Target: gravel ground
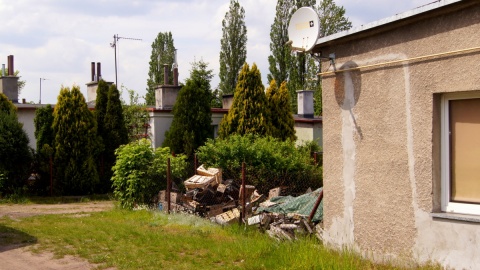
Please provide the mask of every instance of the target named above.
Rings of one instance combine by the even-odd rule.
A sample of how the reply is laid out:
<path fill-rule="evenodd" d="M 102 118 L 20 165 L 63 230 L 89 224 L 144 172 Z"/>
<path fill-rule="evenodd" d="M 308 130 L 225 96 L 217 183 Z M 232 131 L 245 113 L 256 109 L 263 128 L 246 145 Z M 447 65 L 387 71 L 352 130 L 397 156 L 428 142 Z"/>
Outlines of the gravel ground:
<path fill-rule="evenodd" d="M 46 252 L 38 254 L 29 251 L 30 246 L 14 245 L 3 245 L 0 241 L 0 270 L 8 270 L 12 269 L 19 270 L 33 269 L 44 270 L 61 270 L 59 269 L 72 270 L 95 269 L 98 265 L 91 264 L 84 259 L 71 256 L 66 256 L 61 259 L 54 259 L 52 253 Z M 112 209 L 115 205 L 110 201 L 100 201 L 98 202 L 58 204 L 39 204 L 17 205 L 0 205 L 0 218 L 6 216 L 16 220 L 26 217 L 45 214 L 72 214 L 79 213 L 79 216 L 91 212 L 103 211 Z"/>

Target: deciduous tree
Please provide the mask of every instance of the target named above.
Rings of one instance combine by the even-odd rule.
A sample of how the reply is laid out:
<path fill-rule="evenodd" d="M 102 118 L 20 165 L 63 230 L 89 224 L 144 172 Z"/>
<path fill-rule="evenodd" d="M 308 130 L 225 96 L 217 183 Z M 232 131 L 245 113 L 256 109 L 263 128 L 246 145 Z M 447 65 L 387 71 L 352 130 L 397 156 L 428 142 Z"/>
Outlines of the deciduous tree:
<path fill-rule="evenodd" d="M 234 92 L 238 76 L 238 74 L 246 60 L 247 30 L 245 23 L 245 12 L 243 7 L 241 7 L 237 0 L 230 0 L 229 10 L 226 14 L 222 22 L 222 33 L 220 55 L 220 74 L 219 72 L 220 82 L 219 87 L 223 95 L 224 94 L 230 94 Z"/>
<path fill-rule="evenodd" d="M 163 84 L 164 80 L 164 75 L 163 66 L 168 64 L 169 74 L 172 74 L 172 64 L 174 63 L 175 51 L 174 41 L 171 32 L 160 32 L 151 46 L 152 48 L 152 52 L 150 57 L 148 77 L 147 84 L 146 105 L 155 105 L 155 89 L 158 84 Z M 173 84 L 173 76 L 169 76 L 168 84 Z"/>

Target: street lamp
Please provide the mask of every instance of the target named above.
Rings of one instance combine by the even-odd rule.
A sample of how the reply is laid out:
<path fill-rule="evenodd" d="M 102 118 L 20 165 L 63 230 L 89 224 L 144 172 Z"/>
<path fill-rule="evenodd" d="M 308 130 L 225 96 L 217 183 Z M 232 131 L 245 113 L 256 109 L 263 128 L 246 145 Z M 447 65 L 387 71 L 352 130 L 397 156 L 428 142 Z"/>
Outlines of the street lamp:
<path fill-rule="evenodd" d="M 42 87 L 41 89 L 42 84 L 42 80 L 48 80 L 44 78 L 40 78 L 40 91 L 39 100 L 39 104 L 41 104 L 41 91 Z"/>

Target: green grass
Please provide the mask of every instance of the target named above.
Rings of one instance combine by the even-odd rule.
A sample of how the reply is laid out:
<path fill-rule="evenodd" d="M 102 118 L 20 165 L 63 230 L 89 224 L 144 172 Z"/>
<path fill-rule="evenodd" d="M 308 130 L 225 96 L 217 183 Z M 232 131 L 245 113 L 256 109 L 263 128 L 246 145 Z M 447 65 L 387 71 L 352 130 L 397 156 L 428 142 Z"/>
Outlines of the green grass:
<path fill-rule="evenodd" d="M 98 194 L 83 196 L 54 196 L 50 197 L 32 196 L 28 196 L 16 193 L 0 198 L 0 204 L 33 204 L 31 203 L 40 204 L 47 204 L 70 203 L 84 202 L 97 201 L 103 201 L 112 200 L 112 194 Z"/>
<path fill-rule="evenodd" d="M 69 254 L 82 257 L 103 267 L 115 267 L 119 269 L 324 269 L 397 269 L 392 266 L 374 264 L 350 252 L 339 253 L 323 247 L 316 238 L 306 238 L 293 242 L 278 242 L 252 228 L 248 229 L 238 226 L 221 227 L 201 218 L 179 214 L 166 215 L 158 212 L 143 211 L 130 211 L 115 209 L 110 211 L 91 214 L 87 216 L 63 215 L 48 215 L 31 217 L 17 221 L 6 218 L 0 219 L 0 229 L 1 243 L 20 244 L 34 244 L 34 251 L 50 250 L 59 257 Z M 432 266 L 424 269 L 437 269 Z"/>

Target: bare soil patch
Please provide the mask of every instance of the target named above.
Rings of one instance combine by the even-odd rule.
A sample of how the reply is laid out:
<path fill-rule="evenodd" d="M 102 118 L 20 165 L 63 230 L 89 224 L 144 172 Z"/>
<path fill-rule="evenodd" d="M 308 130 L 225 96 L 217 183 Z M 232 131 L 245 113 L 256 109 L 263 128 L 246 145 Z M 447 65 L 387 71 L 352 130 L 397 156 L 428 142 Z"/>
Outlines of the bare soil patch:
<path fill-rule="evenodd" d="M 30 246 L 20 245 L 7 245 L 0 243 L 0 270 L 16 269 L 21 270 L 25 269 L 52 270 L 62 269 L 71 270 L 95 269 L 100 266 L 92 264 L 86 260 L 78 257 L 69 256 L 59 259 L 54 258 L 53 254 L 49 252 L 35 253 L 30 252 Z M 15 220 L 19 220 L 22 218 L 36 215 L 51 214 L 74 214 L 79 217 L 87 215 L 92 212 L 106 211 L 112 209 L 115 204 L 111 201 L 97 201 L 93 202 L 53 204 L 0 205 L 0 218 L 7 216 Z"/>

